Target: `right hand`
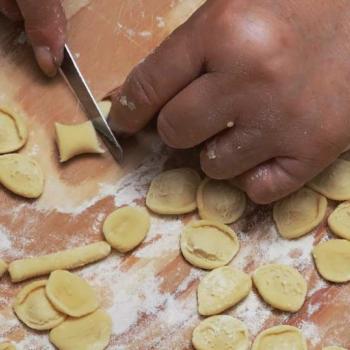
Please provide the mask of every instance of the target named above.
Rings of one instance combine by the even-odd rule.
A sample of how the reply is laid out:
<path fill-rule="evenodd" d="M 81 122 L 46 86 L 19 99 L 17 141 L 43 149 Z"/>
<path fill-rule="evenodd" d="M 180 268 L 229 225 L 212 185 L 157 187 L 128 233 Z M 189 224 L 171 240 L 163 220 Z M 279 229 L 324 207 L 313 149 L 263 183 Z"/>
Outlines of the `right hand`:
<path fill-rule="evenodd" d="M 14 21 L 24 21 L 25 30 L 28 38 L 33 48 L 36 59 L 41 70 L 49 77 L 56 75 L 58 67 L 61 65 L 63 58 L 63 49 L 66 37 L 66 17 L 60 0 L 0 0 L 0 12 L 8 18 Z"/>

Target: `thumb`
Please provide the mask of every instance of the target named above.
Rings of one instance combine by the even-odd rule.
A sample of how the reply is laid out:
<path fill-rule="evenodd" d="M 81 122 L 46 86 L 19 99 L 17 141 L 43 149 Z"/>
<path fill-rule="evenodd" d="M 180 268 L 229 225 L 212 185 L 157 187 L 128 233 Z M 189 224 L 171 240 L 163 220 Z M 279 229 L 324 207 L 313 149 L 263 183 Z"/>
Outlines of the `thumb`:
<path fill-rule="evenodd" d="M 145 126 L 162 108 L 171 99 L 179 92 L 200 75 L 202 67 L 202 58 L 199 40 L 193 40 L 196 36 L 191 20 L 180 27 L 174 32 L 151 54 L 142 62 L 133 69 L 127 78 L 123 86 L 112 95 L 112 107 L 109 120 L 111 126 L 114 131 L 129 134 L 137 132 Z"/>
<path fill-rule="evenodd" d="M 63 57 L 63 47 L 65 42 L 66 22 L 65 14 L 60 0 L 47 0 L 43 1 L 31 0 L 17 0 L 17 3 L 23 16 L 27 35 L 32 45 L 37 62 L 44 73 L 50 77 L 56 75 L 58 66 L 62 63 Z"/>

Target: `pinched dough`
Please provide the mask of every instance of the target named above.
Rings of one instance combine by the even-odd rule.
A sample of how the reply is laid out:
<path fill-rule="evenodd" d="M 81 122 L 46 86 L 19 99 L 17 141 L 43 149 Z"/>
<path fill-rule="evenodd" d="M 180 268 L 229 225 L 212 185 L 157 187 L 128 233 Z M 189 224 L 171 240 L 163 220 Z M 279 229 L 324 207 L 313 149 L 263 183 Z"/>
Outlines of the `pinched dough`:
<path fill-rule="evenodd" d="M 295 269 L 287 265 L 269 264 L 257 269 L 253 275 L 253 282 L 264 301 L 273 307 L 283 311 L 297 312 L 301 308 L 305 300 L 307 292 L 307 283 L 299 272 Z"/>
<path fill-rule="evenodd" d="M 198 221 L 194 221 L 187 225 L 181 235 L 180 244 L 181 250 L 184 257 L 188 262 L 197 267 L 210 270 L 219 267 L 223 266 L 229 263 L 237 253 L 239 249 L 239 241 L 235 232 L 228 226 L 216 222 L 205 220 Z"/>
<path fill-rule="evenodd" d="M 313 251 L 313 255 L 318 271 L 323 278 L 329 281 L 338 283 L 350 281 L 350 241 L 339 239 L 335 239 L 323 242 L 314 247 Z"/>
<path fill-rule="evenodd" d="M 287 239 L 294 239 L 302 236 L 308 233 L 313 229 L 320 224 L 325 216 L 327 208 L 327 199 L 323 196 L 307 188 L 303 188 L 281 200 L 275 203 L 273 210 L 273 216 L 278 230 L 281 236 Z"/>
<path fill-rule="evenodd" d="M 55 308 L 65 314 L 74 317 L 82 317 L 96 310 L 100 305 L 95 292 L 91 286 L 84 280 L 78 276 L 73 274 L 70 272 L 62 270 L 58 270 L 51 273 L 46 285 L 46 295 Z"/>
<path fill-rule="evenodd" d="M 322 194 L 328 198 L 333 200 L 342 201 L 350 199 L 350 162 L 343 159 L 337 159 L 332 165 L 325 169 L 322 173 L 317 176 L 309 183 L 309 187 Z"/>
<path fill-rule="evenodd" d="M 27 128 L 23 118 L 18 112 L 14 112 L 9 109 L 4 107 L 0 107 L 0 154 L 8 153 L 16 151 L 22 147 L 26 143 L 28 136 Z"/>
<path fill-rule="evenodd" d="M 199 186 L 197 193 L 197 203 L 200 217 L 203 219 L 214 220 L 225 224 L 229 224 L 234 222 L 240 218 L 244 211 L 246 206 L 246 196 L 242 191 L 234 187 L 225 181 L 211 180 L 213 179 L 205 178 Z"/>
<path fill-rule="evenodd" d="M 329 217 L 328 220 L 328 224 L 333 233 L 340 237 L 345 239 L 350 240 L 350 202 L 344 202 L 337 207 Z"/>
<path fill-rule="evenodd" d="M 209 273 L 200 281 L 197 292 L 198 300 L 198 310 L 201 315 L 208 316 L 218 314 L 235 305 L 248 295 L 252 287 L 252 281 L 249 275 L 235 268 L 226 266 L 214 270 Z"/>
<path fill-rule="evenodd" d="M 325 350 L 348 350 L 346 349 L 341 347 L 335 346 L 328 346 L 322 349 Z"/>
<path fill-rule="evenodd" d="M 42 194 L 44 187 L 44 176 L 41 168 L 35 160 L 25 155 L 19 154 L 9 154 L 0 156 L 0 183 L 10 191 L 18 195 L 28 198 L 37 198 Z"/>
<path fill-rule="evenodd" d="M 55 123 L 58 147 L 60 156 L 60 161 L 64 162 L 78 155 L 90 153 L 95 153 L 99 154 L 104 152 L 99 143 L 95 129 L 91 121 L 88 121 L 83 123 L 74 125 L 66 125 L 58 123 Z"/>
<path fill-rule="evenodd" d="M 1 277 L 5 274 L 8 269 L 8 265 L 7 264 L 4 260 L 0 259 L 0 277 Z"/>
<path fill-rule="evenodd" d="M 57 326 L 65 320 L 65 316 L 54 308 L 48 299 L 45 293 L 45 289 L 46 281 L 36 281 L 24 287 L 17 295 L 13 307 L 15 312 L 19 319 L 29 327 L 36 330 L 49 330 Z"/>
<path fill-rule="evenodd" d="M 145 238 L 150 226 L 150 220 L 149 215 L 145 209 L 132 207 L 123 207 L 112 212 L 106 219 L 103 225 L 103 233 L 108 243 L 117 250 L 123 253 L 130 251 L 139 245 Z"/>
<path fill-rule="evenodd" d="M 22 259 L 14 261 L 9 264 L 9 272 L 12 282 L 19 282 L 30 278 L 48 274 L 56 270 L 65 269 L 72 269 L 86 265 L 90 263 L 98 261 L 106 257 L 110 254 L 111 248 L 109 244 L 105 242 L 97 242 L 85 246 L 74 248 L 59 252 L 37 257 Z"/>
<path fill-rule="evenodd" d="M 146 198 L 146 204 L 149 209 L 158 214 L 183 214 L 191 212 L 197 208 L 196 193 L 201 180 L 197 172 L 188 168 L 180 168 L 163 172 L 153 179 Z"/>
<path fill-rule="evenodd" d="M 204 320 L 194 329 L 192 339 L 193 346 L 197 350 L 247 350 L 249 346 L 249 334 L 247 328 L 243 322 L 230 316 L 224 315 L 213 316 Z"/>
<path fill-rule="evenodd" d="M 252 350 L 287 350 L 307 350 L 307 346 L 306 341 L 304 337 L 298 328 L 292 326 L 286 325 L 281 325 L 270 328 L 260 333 L 253 343 Z"/>
<path fill-rule="evenodd" d="M 60 325 L 52 330 L 51 331 L 49 337 L 51 342 L 60 350 L 104 350 L 108 345 L 112 329 L 112 322 L 110 316 L 104 311 L 99 309 L 93 313 L 78 319 L 71 318 L 66 320 Z"/>
<path fill-rule="evenodd" d="M 10 343 L 0 343 L 0 350 L 16 350 L 16 347 Z"/>

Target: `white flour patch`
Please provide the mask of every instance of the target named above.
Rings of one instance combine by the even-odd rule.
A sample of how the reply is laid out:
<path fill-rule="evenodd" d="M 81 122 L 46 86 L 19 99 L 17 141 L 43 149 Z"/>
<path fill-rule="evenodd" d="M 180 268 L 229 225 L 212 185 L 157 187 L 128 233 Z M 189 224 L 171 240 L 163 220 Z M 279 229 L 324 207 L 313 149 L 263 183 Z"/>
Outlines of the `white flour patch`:
<path fill-rule="evenodd" d="M 137 34 L 142 37 L 147 38 L 151 37 L 153 35 L 152 32 L 148 31 L 142 31 Z"/>
<path fill-rule="evenodd" d="M 6 250 L 10 250 L 12 246 L 11 242 L 9 238 L 10 235 L 6 228 L 4 226 L 0 225 L 0 252 L 5 252 Z"/>
<path fill-rule="evenodd" d="M 320 342 L 321 338 L 320 330 L 319 329 L 315 324 L 310 322 L 302 321 L 299 327 L 301 331 L 311 344 L 314 346 Z"/>
<path fill-rule="evenodd" d="M 161 28 L 165 27 L 166 23 L 165 25 L 165 21 L 164 18 L 160 16 L 156 16 L 155 18 L 157 23 L 157 27 Z"/>

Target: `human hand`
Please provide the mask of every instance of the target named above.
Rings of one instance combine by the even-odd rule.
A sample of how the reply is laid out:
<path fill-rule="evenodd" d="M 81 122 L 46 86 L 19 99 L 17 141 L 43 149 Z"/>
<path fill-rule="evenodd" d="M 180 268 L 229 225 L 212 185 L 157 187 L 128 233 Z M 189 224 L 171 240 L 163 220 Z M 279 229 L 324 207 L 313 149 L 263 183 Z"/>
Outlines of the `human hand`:
<path fill-rule="evenodd" d="M 158 113 L 158 131 L 165 143 L 174 148 L 183 149 L 204 144 L 200 157 L 202 169 L 208 176 L 218 179 L 235 178 L 235 182 L 257 203 L 269 203 L 295 191 L 333 161 L 350 144 L 350 30 L 350 4 L 344 0 L 322 1 L 287 0 L 277 2 L 273 0 L 210 0 L 179 28 L 150 55 L 132 71 L 119 91 L 114 95 L 110 121 L 112 129 L 127 133 L 135 133 L 144 127 Z"/>
<path fill-rule="evenodd" d="M 63 8 L 60 0 L 47 0 L 43 1 L 33 0 L 0 0 L 0 12 L 10 19 L 16 21 L 24 21 L 25 28 L 27 36 L 33 48 L 36 59 L 40 67 L 45 74 L 51 77 L 55 75 L 63 59 L 63 48 L 65 41 L 66 20 Z"/>

